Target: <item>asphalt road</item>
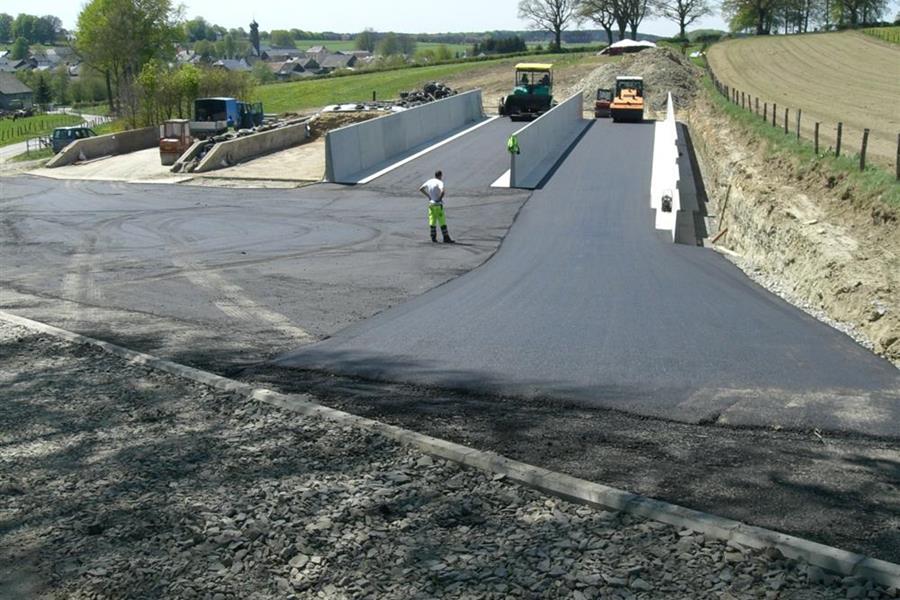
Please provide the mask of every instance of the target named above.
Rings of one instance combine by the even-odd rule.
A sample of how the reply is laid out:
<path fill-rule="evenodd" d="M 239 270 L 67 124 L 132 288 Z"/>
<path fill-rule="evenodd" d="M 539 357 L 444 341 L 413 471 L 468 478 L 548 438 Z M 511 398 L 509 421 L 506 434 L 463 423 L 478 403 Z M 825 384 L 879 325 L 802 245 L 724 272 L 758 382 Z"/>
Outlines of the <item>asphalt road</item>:
<path fill-rule="evenodd" d="M 499 121 L 491 138 L 462 152 L 466 137 L 364 187 L 316 186 L 292 191 L 201 189 L 191 187 L 50 181 L 36 178 L 0 179 L 0 309 L 226 375 L 238 373 L 277 389 L 311 392 L 324 403 L 567 473 L 900 563 L 900 453 L 894 440 L 781 429 L 745 429 L 642 418 L 588 402 L 450 392 L 436 388 L 373 383 L 316 372 L 279 368 L 246 371 L 244 367 L 329 335 L 438 286 L 431 294 L 453 293 L 461 306 L 467 302 L 452 289 L 502 259 L 510 248 L 537 258 L 533 268 L 497 274 L 497 285 L 513 286 L 513 296 L 492 296 L 499 308 L 540 295 L 560 301 L 552 286 L 592 275 L 605 258 L 616 258 L 624 278 L 639 265 L 660 282 L 676 278 L 643 263 L 672 252 L 664 267 L 687 262 L 706 285 L 762 297 L 754 302 L 803 321 L 806 317 L 755 287 L 717 255 L 700 249 L 657 244 L 645 196 L 630 197 L 614 210 L 601 203 L 617 189 L 638 189 L 619 174 L 603 180 L 597 172 L 600 158 L 621 165 L 629 151 L 649 155 L 647 132 L 628 124 L 622 140 L 612 138 L 601 125 L 590 130 L 591 158 L 574 152 L 545 189 L 534 195 L 495 259 L 454 283 L 445 283 L 490 258 L 529 194 L 487 189 L 497 167 L 487 166 L 476 176 L 473 169 L 494 161 L 503 166 L 493 141 L 502 148 L 511 123 Z M 421 198 L 413 188 L 438 165 L 448 178 L 448 217 L 452 231 L 463 243 L 457 246 L 428 243 Z M 498 348 L 494 355 L 514 354 L 535 364 L 531 354 L 544 352 L 550 362 L 563 355 L 537 319 L 563 320 L 574 316 L 536 310 L 522 327 L 540 337 L 523 351 Z M 671 326 L 703 333 L 726 307 L 707 306 L 703 289 L 682 293 L 697 304 L 670 308 L 687 314 L 689 322 Z M 423 348 L 446 343 L 438 337 L 457 313 L 451 305 L 448 315 L 434 313 L 417 336 Z M 580 300 L 562 298 L 562 309 L 608 306 L 601 297 L 620 284 L 609 281 Z M 642 349 L 672 338 L 649 330 L 641 317 L 633 340 Z M 709 354 L 696 334 L 677 346 L 674 360 L 688 360 L 693 352 Z M 607 326 L 612 336 L 635 296 L 631 291 Z M 462 343 L 439 360 L 456 360 L 471 350 Z M 491 322 L 476 340 L 495 332 L 499 339 L 510 334 Z M 553 256 L 556 247 L 578 259 L 564 264 Z M 587 201 L 582 194 L 595 200 L 572 224 L 572 214 Z M 575 159 L 588 172 L 572 175 L 566 168 Z M 573 196 L 552 191 L 569 178 Z M 646 229 L 624 217 L 645 213 Z M 591 319 L 577 325 L 592 329 L 600 319 L 588 309 Z M 673 388 L 672 409 L 682 410 L 678 388 Z M 637 354 L 624 346 L 617 354 L 625 361 Z M 590 339 L 569 326 L 576 344 Z M 541 221 L 538 232 L 522 230 L 522 225 Z M 542 283 L 531 280 L 531 269 L 548 278 Z M 429 293 L 401 311 L 432 300 Z M 593 340 L 601 351 L 614 341 Z M 758 342 L 733 339 L 734 346 Z M 706 365 L 695 374 L 703 382 Z M 725 282 L 711 283 L 724 272 Z"/>
<path fill-rule="evenodd" d="M 498 253 L 486 265 L 414 300 L 342 331 L 327 341 L 281 356 L 275 365 L 484 393 L 569 400 L 587 405 L 688 422 L 796 428 L 900 437 L 900 371 L 839 333 L 759 287 L 717 253 L 700 247 L 670 244 L 654 231 L 648 202 L 654 127 L 650 124 L 632 125 L 596 122 L 550 180 L 526 204 Z"/>
<path fill-rule="evenodd" d="M 505 145 L 509 135 L 522 128 L 525 124 L 498 117 L 466 135 L 434 150 L 366 184 L 366 188 L 390 191 L 401 189 L 415 189 L 438 170 L 443 170 L 446 190 L 450 199 L 457 190 L 483 192 L 509 169 L 509 155 Z"/>
<path fill-rule="evenodd" d="M 385 194 L 360 188 L 321 185 L 295 190 L 241 190 L 96 182 L 58 181 L 32 177 L 0 178 L 0 308 L 64 328 L 221 373 L 246 366 L 326 336 L 452 279 L 482 263 L 494 252 L 528 194 L 506 190 L 448 197 L 448 217 L 459 246 L 432 245 L 428 237 L 426 202 L 414 187 Z"/>

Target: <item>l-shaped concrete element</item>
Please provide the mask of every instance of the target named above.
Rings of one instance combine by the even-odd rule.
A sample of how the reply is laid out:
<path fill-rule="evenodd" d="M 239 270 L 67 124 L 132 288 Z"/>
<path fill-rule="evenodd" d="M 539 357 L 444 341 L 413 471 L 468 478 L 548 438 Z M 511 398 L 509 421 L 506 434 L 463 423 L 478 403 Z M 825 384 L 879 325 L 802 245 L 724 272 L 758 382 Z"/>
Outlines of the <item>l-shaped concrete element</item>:
<path fill-rule="evenodd" d="M 206 172 L 231 166 L 248 159 L 296 146 L 301 144 L 310 137 L 308 122 L 303 122 L 245 136 L 215 144 L 199 163 L 193 172 L 197 173 Z M 184 157 L 180 157 L 178 162 L 184 162 Z"/>
<path fill-rule="evenodd" d="M 682 209 L 681 201 L 679 163 L 678 137 L 672 95 L 668 93 L 666 118 L 656 123 L 655 128 L 651 185 L 651 206 L 655 211 L 655 228 L 670 233 L 673 242 L 680 241 L 679 228 L 684 229 L 692 215 Z"/>
<path fill-rule="evenodd" d="M 414 149 L 483 118 L 481 90 L 474 90 L 407 110 L 330 131 L 326 137 L 326 181 L 337 183 L 356 184 L 368 174 L 379 170 Z"/>
<path fill-rule="evenodd" d="M 67 146 L 46 164 L 46 168 L 53 168 L 72 164 L 80 160 L 88 160 L 104 156 L 124 154 L 153 147 L 159 143 L 159 127 L 152 126 L 145 128 L 115 133 L 77 140 Z"/>
<path fill-rule="evenodd" d="M 513 134 L 518 143 L 519 153 L 511 153 L 509 187 L 531 189 L 536 188 L 551 171 L 559 160 L 573 143 L 582 133 L 590 122 L 583 117 L 583 94 L 579 92 L 555 107 L 528 125 Z"/>

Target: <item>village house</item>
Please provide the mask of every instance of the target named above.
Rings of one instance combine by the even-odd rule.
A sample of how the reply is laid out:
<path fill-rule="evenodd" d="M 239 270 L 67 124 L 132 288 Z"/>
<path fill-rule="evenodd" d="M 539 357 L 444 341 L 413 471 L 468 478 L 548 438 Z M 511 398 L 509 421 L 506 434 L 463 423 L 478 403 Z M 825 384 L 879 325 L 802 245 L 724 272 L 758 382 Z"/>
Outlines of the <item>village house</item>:
<path fill-rule="evenodd" d="M 33 90 L 19 80 L 15 75 L 4 72 L 0 72 L 0 109 L 6 110 L 27 109 L 33 107 Z"/>

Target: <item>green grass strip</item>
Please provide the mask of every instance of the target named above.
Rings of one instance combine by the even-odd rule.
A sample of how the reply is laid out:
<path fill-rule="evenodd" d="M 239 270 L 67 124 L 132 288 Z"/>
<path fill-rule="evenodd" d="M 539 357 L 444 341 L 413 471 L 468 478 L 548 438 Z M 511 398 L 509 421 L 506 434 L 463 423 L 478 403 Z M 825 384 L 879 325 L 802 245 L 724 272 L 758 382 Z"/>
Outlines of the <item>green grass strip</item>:
<path fill-rule="evenodd" d="M 753 135 L 766 141 L 768 151 L 772 157 L 786 156 L 794 158 L 800 173 L 805 174 L 818 170 L 827 177 L 832 176 L 837 181 L 844 180 L 839 185 L 847 189 L 854 188 L 861 196 L 878 198 L 890 206 L 900 209 L 900 183 L 896 179 L 895 174 L 877 165 L 867 164 L 865 171 L 859 171 L 859 156 L 851 154 L 836 157 L 821 148 L 818 156 L 815 152 L 813 143 L 805 139 L 798 140 L 793 132 L 785 134 L 783 127 L 775 127 L 754 113 L 743 109 L 720 94 L 708 74 L 703 77 L 703 85 L 716 107 Z"/>
<path fill-rule="evenodd" d="M 33 138 L 49 136 L 56 127 L 75 125 L 82 123 L 81 117 L 70 115 L 52 114 L 54 115 L 41 115 L 13 120 L 9 118 L 0 120 L 0 146 L 4 146 L 25 141 Z"/>

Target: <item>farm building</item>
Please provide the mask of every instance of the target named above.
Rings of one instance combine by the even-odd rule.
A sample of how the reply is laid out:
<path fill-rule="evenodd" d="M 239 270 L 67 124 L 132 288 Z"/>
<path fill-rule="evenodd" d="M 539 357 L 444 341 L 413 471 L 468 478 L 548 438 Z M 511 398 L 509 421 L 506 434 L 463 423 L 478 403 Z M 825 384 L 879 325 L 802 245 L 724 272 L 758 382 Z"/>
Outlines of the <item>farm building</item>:
<path fill-rule="evenodd" d="M 7 110 L 25 108 L 31 108 L 33 104 L 33 90 L 23 83 L 14 75 L 0 71 L 0 109 Z"/>

